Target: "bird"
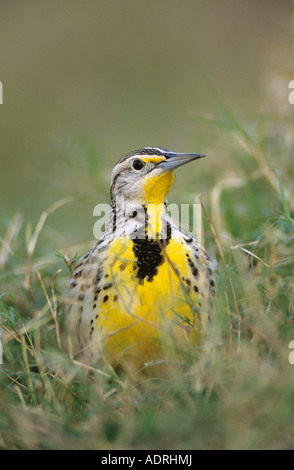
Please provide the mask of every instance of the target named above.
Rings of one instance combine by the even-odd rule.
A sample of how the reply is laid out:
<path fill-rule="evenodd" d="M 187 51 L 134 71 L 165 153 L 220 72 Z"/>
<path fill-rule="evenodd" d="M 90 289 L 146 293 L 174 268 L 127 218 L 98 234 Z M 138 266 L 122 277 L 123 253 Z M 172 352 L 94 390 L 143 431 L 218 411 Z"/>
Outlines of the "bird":
<path fill-rule="evenodd" d="M 152 374 L 158 365 L 178 360 L 180 354 L 188 355 L 202 340 L 204 331 L 211 314 L 209 308 L 216 291 L 216 261 L 209 256 L 199 242 L 182 230 L 170 217 L 167 210 L 167 196 L 174 182 L 174 171 L 181 166 L 206 156 L 202 154 L 172 152 L 160 147 L 145 147 L 130 152 L 123 156 L 113 168 L 110 187 L 110 208 L 104 232 L 90 251 L 78 260 L 71 279 L 68 297 L 67 324 L 80 352 L 87 361 L 105 361 L 115 369 L 134 375 L 141 373 Z"/>

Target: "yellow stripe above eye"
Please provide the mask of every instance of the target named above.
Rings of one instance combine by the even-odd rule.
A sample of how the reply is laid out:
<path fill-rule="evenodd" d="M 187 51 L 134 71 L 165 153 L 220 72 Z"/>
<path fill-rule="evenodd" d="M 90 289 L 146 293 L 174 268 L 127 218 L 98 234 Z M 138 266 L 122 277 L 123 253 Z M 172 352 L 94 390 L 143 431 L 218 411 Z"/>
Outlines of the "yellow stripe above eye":
<path fill-rule="evenodd" d="M 165 157 L 163 156 L 149 155 L 151 156 L 144 156 L 143 158 L 139 156 L 138 156 L 143 162 L 148 163 L 160 163 L 160 162 L 165 160 Z"/>

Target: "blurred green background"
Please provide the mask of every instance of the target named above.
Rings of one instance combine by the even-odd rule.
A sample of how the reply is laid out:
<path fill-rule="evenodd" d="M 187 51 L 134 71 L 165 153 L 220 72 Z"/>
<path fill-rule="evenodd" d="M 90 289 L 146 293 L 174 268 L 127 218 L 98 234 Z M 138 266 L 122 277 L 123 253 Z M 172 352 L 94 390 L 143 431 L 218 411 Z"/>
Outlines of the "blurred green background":
<path fill-rule="evenodd" d="M 4 93 L 0 111 L 0 318 L 4 357 L 0 370 L 0 448 L 159 448 L 163 449 L 214 448 L 294 448 L 294 367 L 289 362 L 289 343 L 294 339 L 293 212 L 294 106 L 289 103 L 289 82 L 294 80 L 294 2 L 289 0 L 181 0 L 25 0 L 0 1 L 0 77 Z M 85 254 L 93 244 L 94 205 L 109 202 L 109 181 L 112 168 L 121 156 L 134 149 L 154 145 L 172 150 L 205 153 L 207 157 L 176 171 L 176 182 L 169 196 L 169 203 L 194 203 L 199 192 L 216 233 L 203 215 L 205 248 L 216 257 L 219 264 L 217 310 L 203 346 L 195 349 L 185 373 L 176 373 L 171 381 L 147 381 L 138 389 L 130 382 L 105 368 L 106 374 L 95 373 L 89 383 L 85 381 L 84 369 L 88 367 L 67 353 L 67 337 L 59 341 L 58 330 L 64 320 L 63 296 L 68 290 L 70 273 L 62 258 L 62 253 L 71 258 Z"/>
<path fill-rule="evenodd" d="M 1 181 L 0 188 L 1 234 L 17 211 L 34 224 L 45 209 L 60 198 L 74 195 L 76 202 L 63 207 L 51 216 L 48 223 L 53 231 L 57 229 L 59 238 L 49 237 L 46 241 L 49 252 L 67 243 L 77 243 L 92 237 L 93 218 L 92 209 L 98 202 L 107 202 L 110 171 L 117 160 L 128 151 L 145 146 L 161 146 L 178 151 L 206 152 L 208 158 L 194 166 L 179 172 L 178 179 L 181 190 L 178 202 L 192 202 L 182 193 L 187 186 L 197 193 L 207 193 L 215 182 L 234 167 L 234 159 L 220 130 L 203 122 L 198 116 L 219 114 L 219 106 L 211 87 L 238 118 L 245 123 L 270 113 L 293 115 L 294 109 L 288 102 L 288 83 L 293 77 L 293 5 L 292 1 L 214 0 L 149 0 L 101 0 L 25 1 L 0 2 L 0 80 L 3 84 L 5 102 L 0 107 L 0 143 Z M 277 161 L 281 169 L 281 155 L 277 155 Z"/>

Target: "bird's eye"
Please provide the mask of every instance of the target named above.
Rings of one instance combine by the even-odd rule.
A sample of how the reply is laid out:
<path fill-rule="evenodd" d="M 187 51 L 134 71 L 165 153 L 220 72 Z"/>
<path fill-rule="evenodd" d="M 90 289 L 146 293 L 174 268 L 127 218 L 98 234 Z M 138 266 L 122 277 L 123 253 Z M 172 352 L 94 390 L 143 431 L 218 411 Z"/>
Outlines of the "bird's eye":
<path fill-rule="evenodd" d="M 144 162 L 140 161 L 142 160 L 136 159 L 135 159 L 132 166 L 133 166 L 133 169 L 137 170 L 141 170 L 144 166 Z"/>

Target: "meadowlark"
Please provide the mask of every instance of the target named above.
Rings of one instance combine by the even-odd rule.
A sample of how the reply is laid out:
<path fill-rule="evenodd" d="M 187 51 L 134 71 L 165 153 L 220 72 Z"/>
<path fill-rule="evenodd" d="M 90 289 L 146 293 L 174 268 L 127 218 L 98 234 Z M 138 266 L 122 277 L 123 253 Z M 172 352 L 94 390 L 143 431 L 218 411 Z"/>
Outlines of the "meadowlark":
<path fill-rule="evenodd" d="M 168 216 L 166 197 L 173 183 L 175 169 L 204 155 L 171 152 L 163 148 L 147 147 L 129 153 L 121 158 L 112 170 L 110 194 L 111 198 L 110 209 L 104 233 L 92 249 L 77 262 L 70 285 L 70 304 L 67 315 L 67 320 L 82 350 L 93 359 L 104 357 L 113 365 L 131 372 L 142 370 L 148 364 L 158 363 L 172 356 L 170 344 L 178 351 L 198 344 L 209 315 L 208 302 L 215 293 L 215 264 L 196 240 L 183 232 Z"/>

